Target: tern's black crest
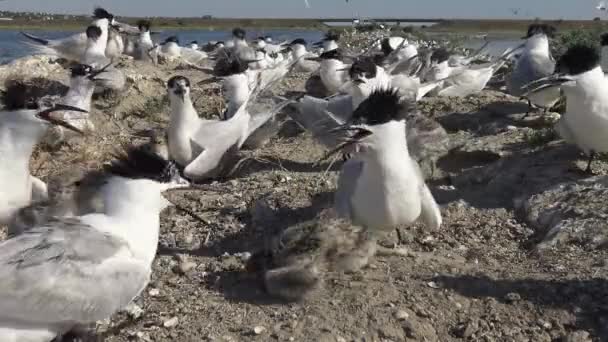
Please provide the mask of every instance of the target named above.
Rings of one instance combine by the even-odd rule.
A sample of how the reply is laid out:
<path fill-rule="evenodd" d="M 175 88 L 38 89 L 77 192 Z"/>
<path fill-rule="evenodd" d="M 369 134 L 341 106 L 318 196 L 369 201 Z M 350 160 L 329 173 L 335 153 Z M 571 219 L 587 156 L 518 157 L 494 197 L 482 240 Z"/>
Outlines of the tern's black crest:
<path fill-rule="evenodd" d="M 340 33 L 336 31 L 330 31 L 325 34 L 324 41 L 339 41 L 340 37 Z"/>
<path fill-rule="evenodd" d="M 576 45 L 569 48 L 564 55 L 562 55 L 557 64 L 556 68 L 558 72 L 570 75 L 577 75 L 591 70 L 600 65 L 600 55 L 597 49 L 591 46 L 580 44 L 582 45 Z"/>
<path fill-rule="evenodd" d="M 527 33 L 526 38 L 529 38 L 535 35 L 542 34 L 546 35 L 546 36 L 551 38 L 555 36 L 556 30 L 557 32 L 556 28 L 550 25 L 546 24 L 531 24 L 528 29 Z"/>
<path fill-rule="evenodd" d="M 604 46 L 608 46 L 608 33 L 605 33 L 600 36 L 601 45 L 602 47 Z"/>
<path fill-rule="evenodd" d="M 163 44 L 166 44 L 172 42 L 178 44 L 179 44 L 179 40 L 177 36 L 171 36 L 169 37 L 165 40 Z"/>
<path fill-rule="evenodd" d="M 72 67 L 71 69 L 71 73 L 72 77 L 80 77 L 89 75 L 93 72 L 93 68 L 89 65 L 83 64 L 79 64 L 77 65 Z"/>
<path fill-rule="evenodd" d="M 119 176 L 132 179 L 147 179 L 156 181 L 162 183 L 169 183 L 179 179 L 179 172 L 177 166 L 172 162 L 165 159 L 150 151 L 143 146 L 128 147 L 124 152 L 115 155 L 115 160 L 105 167 L 105 171 L 113 175 Z"/>
<path fill-rule="evenodd" d="M 239 39 L 245 39 L 246 35 L 246 31 L 244 29 L 240 28 L 235 28 L 232 32 L 233 36 Z"/>
<path fill-rule="evenodd" d="M 190 42 L 190 44 L 192 44 L 195 45 L 193 44 L 198 45 L 198 41 L 195 40 L 195 41 Z"/>
<path fill-rule="evenodd" d="M 377 68 L 372 57 L 363 57 L 354 62 L 349 71 L 349 74 L 352 79 L 356 79 L 362 77 L 369 79 L 375 78 L 377 73 Z"/>
<path fill-rule="evenodd" d="M 381 49 L 384 54 L 387 55 L 388 55 L 395 50 L 393 48 L 390 44 L 390 38 L 385 38 L 381 40 Z"/>
<path fill-rule="evenodd" d="M 190 80 L 186 77 L 180 75 L 172 77 L 167 83 L 167 87 L 170 89 L 172 89 L 176 88 L 179 81 L 185 81 L 182 83 L 185 83 L 187 87 L 190 87 L 191 85 Z"/>
<path fill-rule="evenodd" d="M 150 31 L 151 23 L 150 21 L 146 20 L 141 20 L 137 22 L 138 27 L 140 31 L 145 32 Z"/>
<path fill-rule="evenodd" d="M 307 41 L 301 38 L 299 38 L 294 40 L 289 44 L 292 45 L 300 44 L 306 46 L 307 46 Z"/>
<path fill-rule="evenodd" d="M 101 27 L 95 26 L 94 25 L 92 26 L 87 27 L 86 32 L 87 37 L 96 41 L 101 37 L 102 33 Z"/>
<path fill-rule="evenodd" d="M 393 120 L 399 121 L 404 119 L 410 110 L 405 103 L 402 103 L 396 89 L 379 89 L 381 90 L 376 90 L 364 101 L 358 107 L 353 114 L 353 123 L 356 124 L 376 125 L 388 123 Z"/>
<path fill-rule="evenodd" d="M 111 21 L 114 19 L 114 15 L 110 13 L 104 9 L 99 7 L 96 7 L 94 11 L 94 18 L 99 19 L 107 19 Z"/>
<path fill-rule="evenodd" d="M 439 48 L 432 53 L 431 57 L 431 61 L 434 62 L 439 63 L 437 64 L 447 61 L 450 57 L 450 53 L 444 48 Z"/>

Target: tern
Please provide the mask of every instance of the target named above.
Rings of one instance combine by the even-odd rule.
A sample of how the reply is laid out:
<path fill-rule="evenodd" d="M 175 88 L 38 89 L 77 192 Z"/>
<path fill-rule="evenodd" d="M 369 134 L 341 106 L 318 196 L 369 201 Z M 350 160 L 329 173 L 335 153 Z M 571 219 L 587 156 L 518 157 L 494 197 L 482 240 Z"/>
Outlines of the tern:
<path fill-rule="evenodd" d="M 320 62 L 320 70 L 319 68 L 320 77 L 325 87 L 330 95 L 334 95 L 343 89 L 344 84 L 349 80 L 348 75 L 348 68 L 350 65 L 346 63 L 346 57 L 340 49 L 336 49 L 325 52 L 318 57 L 306 57 L 305 59 L 307 60 Z"/>
<path fill-rule="evenodd" d="M 323 53 L 331 51 L 339 48 L 338 42 L 340 38 L 340 36 L 337 32 L 333 32 L 331 31 L 327 33 L 326 33 L 325 37 L 320 41 L 313 44 L 313 46 L 317 47 L 321 47 Z"/>
<path fill-rule="evenodd" d="M 535 81 L 526 87 L 531 94 L 551 88 L 561 87 L 567 99 L 566 111 L 557 123 L 555 128 L 559 135 L 568 143 L 575 144 L 589 157 L 586 172 L 591 172 L 591 165 L 597 153 L 608 153 L 608 141 L 605 137 L 608 133 L 608 88 L 608 80 L 604 75 L 600 64 L 601 60 L 599 52 L 593 47 L 582 45 L 574 45 L 567 50 L 557 63 L 556 72 L 551 76 Z"/>
<path fill-rule="evenodd" d="M 340 173 L 335 198 L 335 208 L 339 215 L 368 230 L 373 238 L 379 238 L 401 225 L 410 225 L 420 219 L 428 228 L 437 229 L 441 226 L 442 220 L 440 210 L 424 180 L 418 165 L 410 156 L 405 136 L 406 124 L 404 118 L 408 113 L 410 106 L 406 103 L 402 102 L 396 90 L 390 89 L 381 89 L 373 92 L 356 110 L 350 123 L 339 129 L 353 133 L 347 141 L 339 146 L 336 152 L 348 147 L 356 150 L 355 156 L 344 164 Z"/>
<path fill-rule="evenodd" d="M 151 53 L 155 46 L 153 41 L 152 41 L 150 29 L 151 25 L 150 21 L 144 20 L 140 20 L 138 23 L 139 34 L 137 39 L 134 45 L 133 57 L 137 60 L 149 60 L 156 61 L 152 58 Z"/>
<path fill-rule="evenodd" d="M 107 39 L 104 39 L 103 30 L 98 26 L 93 25 L 88 27 L 86 31 L 87 39 L 87 47 L 82 59 L 84 64 L 89 65 L 95 68 L 102 69 L 103 67 L 103 77 L 98 77 L 96 85 L 105 90 L 120 91 L 124 89 L 126 85 L 126 77 L 123 72 L 112 66 L 112 60 L 106 57 L 105 52 L 107 45 Z"/>
<path fill-rule="evenodd" d="M 94 131 L 94 123 L 90 120 L 89 113 L 91 109 L 92 98 L 95 88 L 95 83 L 100 81 L 99 76 L 105 72 L 106 68 L 96 69 L 88 65 L 82 64 L 78 64 L 71 68 L 70 87 L 67 93 L 59 101 L 60 104 L 81 109 L 77 111 L 61 111 L 56 114 L 72 126 L 81 131 Z M 67 140 L 74 135 L 73 130 L 67 130 L 62 126 L 54 126 L 46 136 L 44 140 L 45 143 L 52 146 Z"/>
<path fill-rule="evenodd" d="M 515 66 L 507 82 L 507 90 L 511 95 L 518 96 L 522 96 L 525 91 L 522 87 L 532 82 L 550 75 L 554 73 L 556 63 L 551 54 L 549 44 L 549 38 L 554 36 L 555 28 L 545 24 L 531 24 L 525 37 L 526 41 L 524 49 Z M 533 94 L 528 99 L 529 107 L 528 114 L 533 106 L 539 107 L 545 110 L 549 109 L 555 105 L 560 97 L 560 88 L 548 88 L 547 90 Z"/>
<path fill-rule="evenodd" d="M 47 188 L 44 182 L 30 174 L 29 164 L 31 155 L 35 146 L 42 138 L 51 125 L 59 125 L 77 132 L 81 131 L 61 119 L 56 118 L 53 114 L 58 111 L 85 111 L 78 108 L 58 104 L 53 107 L 42 110 L 22 110 L 5 111 L 0 113 L 0 153 L 3 157 L 0 163 L 4 164 L 0 168 L 0 225 L 8 224 L 16 211 L 25 206 L 29 205 L 31 200 L 43 200 L 47 198 Z"/>
<path fill-rule="evenodd" d="M 319 56 L 307 51 L 307 42 L 303 39 L 299 38 L 294 40 L 286 47 L 285 51 L 291 52 L 291 59 L 296 61 L 295 72 L 314 72 L 318 70 L 320 66 L 318 62 L 306 59 L 310 57 L 314 58 Z"/>
<path fill-rule="evenodd" d="M 223 158 L 228 157 L 231 152 L 240 149 L 250 135 L 292 101 L 284 101 L 270 110 L 259 113 L 251 113 L 248 104 L 252 101 L 254 96 L 249 96 L 247 100 L 231 118 L 222 121 L 201 119 L 194 108 L 190 95 L 191 87 L 190 80 L 182 76 L 175 76 L 168 81 L 168 92 L 171 105 L 171 113 L 169 126 L 167 131 L 168 135 L 168 145 L 170 157 L 180 165 L 184 167 L 184 175 L 190 180 L 200 180 L 215 177 L 214 172 L 221 171 Z"/>
<path fill-rule="evenodd" d="M 161 192 L 186 185 L 174 164 L 154 155 L 133 148 L 106 167 L 105 181 L 100 190 L 103 198 L 103 212 L 68 218 L 54 218 L 0 244 L 0 308 L 0 341 L 26 341 L 47 342 L 70 331 L 107 318 L 127 305 L 145 288 L 149 281 L 158 243 L 160 221 L 159 214 L 166 204 Z"/>
<path fill-rule="evenodd" d="M 23 35 L 32 41 L 31 45 L 41 54 L 52 55 L 74 61 L 81 61 L 87 47 L 87 37 L 86 33 L 81 33 L 67 37 L 63 39 L 52 40 L 48 40 L 29 34 L 22 32 Z M 108 40 L 108 32 L 110 25 L 120 29 L 119 23 L 115 20 L 114 15 L 101 8 L 94 9 L 94 20 L 92 24 L 101 28 L 102 32 L 102 39 Z M 112 55 L 112 50 L 109 54 Z"/>

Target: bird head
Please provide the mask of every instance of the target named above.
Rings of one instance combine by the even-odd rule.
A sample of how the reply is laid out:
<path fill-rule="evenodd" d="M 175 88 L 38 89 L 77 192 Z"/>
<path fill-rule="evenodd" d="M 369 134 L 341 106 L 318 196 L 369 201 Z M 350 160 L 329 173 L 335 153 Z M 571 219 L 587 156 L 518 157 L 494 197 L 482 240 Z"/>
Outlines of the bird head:
<path fill-rule="evenodd" d="M 171 101 L 179 100 L 180 102 L 184 102 L 186 98 L 190 96 L 191 86 L 190 80 L 183 76 L 174 76 L 168 81 L 167 85 L 169 97 Z"/>

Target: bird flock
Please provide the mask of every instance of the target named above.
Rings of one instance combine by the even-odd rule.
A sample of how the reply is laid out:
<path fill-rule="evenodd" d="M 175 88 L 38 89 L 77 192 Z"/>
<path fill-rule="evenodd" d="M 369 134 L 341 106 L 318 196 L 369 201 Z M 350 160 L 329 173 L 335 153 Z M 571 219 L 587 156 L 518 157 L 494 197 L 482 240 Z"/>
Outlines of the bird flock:
<path fill-rule="evenodd" d="M 151 22 L 143 20 L 132 26 L 118 21 L 112 13 L 97 7 L 92 24 L 82 33 L 58 40 L 48 40 L 25 33 L 28 43 L 39 52 L 71 61 L 69 91 L 52 105 L 15 103 L 0 114 L 0 225 L 8 226 L 9 238 L 0 244 L 0 341 L 51 341 L 107 318 L 127 306 L 149 283 L 158 242 L 161 211 L 172 205 L 162 194 L 179 189 L 222 191 L 218 187 L 201 185 L 205 181 L 224 176 L 229 157 L 248 143 L 256 147 L 276 133 L 274 119 L 284 111 L 328 151 L 323 160 L 343 158 L 329 220 L 359 234 L 332 262 L 339 271 L 362 269 L 380 248 L 375 242 L 398 227 L 421 222 L 429 229 L 439 229 L 443 223 L 441 210 L 425 180 L 432 176 L 437 160 L 448 153 L 450 142 L 443 126 L 418 111 L 415 103 L 426 97 L 463 97 L 480 93 L 505 64 L 514 64 L 507 78 L 507 93 L 527 99 L 530 108 L 551 109 L 563 94 L 567 100 L 566 110 L 554 127 L 564 140 L 579 147 L 590 159 L 586 172 L 590 172 L 594 155 L 608 151 L 608 82 L 601 69 L 602 54 L 593 47 L 574 45 L 555 62 L 549 47 L 555 28 L 544 24 L 531 24 L 521 45 L 508 49 L 489 61 L 483 59 L 482 49 L 467 55 L 452 54 L 444 48 L 389 35 L 356 52 L 340 46 L 340 34 L 330 31 L 323 40 L 311 46 L 303 39 L 277 43 L 267 36 L 248 41 L 244 29 L 234 29 L 230 40 L 199 45 L 195 40 L 183 47 L 176 36 L 155 44 Z M 221 83 L 226 104 L 221 120 L 204 119 L 196 112 L 191 93 L 198 84 L 179 74 L 166 81 L 170 118 L 164 137 L 167 145 L 152 149 L 136 145 L 123 147 L 101 170 L 76 172 L 46 184 L 30 172 L 30 161 L 35 145 L 49 138 L 55 145 L 95 130 L 89 116 L 94 93 L 123 92 L 128 82 L 115 60 L 124 55 L 149 64 L 174 59 L 210 76 L 201 83 Z M 278 266 L 265 270 L 267 292 L 289 299 L 300 299 L 310 290 L 309 281 L 295 274 L 303 269 L 275 261 Z M 294 72 L 310 73 L 305 94 L 289 98 L 268 95 L 268 90 Z M 283 260 L 288 243 L 281 243 L 275 254 Z M 7 89 L 8 96 L 18 97 L 25 89 Z M 602 46 L 608 45 L 608 38 L 603 37 Z"/>

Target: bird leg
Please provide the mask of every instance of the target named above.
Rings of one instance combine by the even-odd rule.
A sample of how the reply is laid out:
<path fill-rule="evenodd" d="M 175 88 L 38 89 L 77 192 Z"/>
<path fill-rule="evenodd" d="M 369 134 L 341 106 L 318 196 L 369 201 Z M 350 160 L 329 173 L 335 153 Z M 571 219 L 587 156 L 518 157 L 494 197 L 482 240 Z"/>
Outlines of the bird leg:
<path fill-rule="evenodd" d="M 527 118 L 532 110 L 533 110 L 533 106 L 530 100 L 531 99 L 527 99 L 528 104 L 528 108 L 526 113 L 525 114 L 522 118 L 522 120 Z"/>
<path fill-rule="evenodd" d="M 591 167 L 591 165 L 596 155 L 595 151 L 590 151 L 588 161 L 587 168 L 586 166 L 585 172 L 591 174 L 593 173 Z"/>

